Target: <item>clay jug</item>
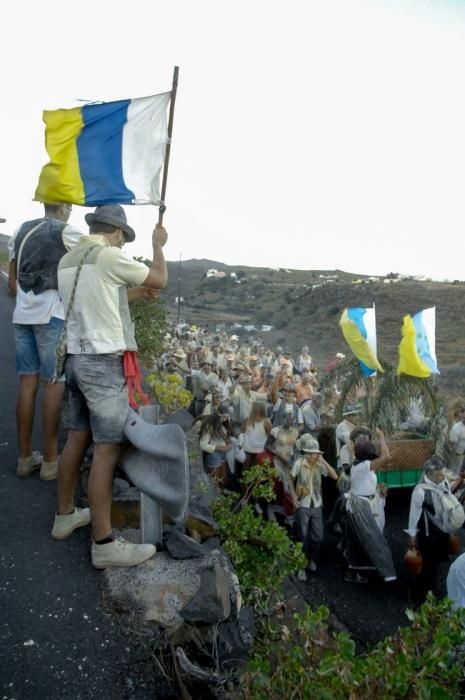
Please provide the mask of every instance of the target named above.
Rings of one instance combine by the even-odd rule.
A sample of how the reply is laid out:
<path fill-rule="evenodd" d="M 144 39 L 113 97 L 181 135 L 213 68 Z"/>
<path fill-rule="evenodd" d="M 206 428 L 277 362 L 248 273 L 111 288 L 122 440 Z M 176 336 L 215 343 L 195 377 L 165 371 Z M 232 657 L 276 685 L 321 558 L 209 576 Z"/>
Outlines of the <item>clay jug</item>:
<path fill-rule="evenodd" d="M 423 563 L 422 556 L 420 552 L 416 549 L 412 547 L 409 547 L 406 552 L 404 556 L 404 560 L 407 570 L 412 574 L 417 575 L 422 572 Z"/>
<path fill-rule="evenodd" d="M 450 555 L 453 555 L 460 551 L 460 540 L 457 534 L 455 533 L 450 533 L 449 536 L 448 550 Z"/>

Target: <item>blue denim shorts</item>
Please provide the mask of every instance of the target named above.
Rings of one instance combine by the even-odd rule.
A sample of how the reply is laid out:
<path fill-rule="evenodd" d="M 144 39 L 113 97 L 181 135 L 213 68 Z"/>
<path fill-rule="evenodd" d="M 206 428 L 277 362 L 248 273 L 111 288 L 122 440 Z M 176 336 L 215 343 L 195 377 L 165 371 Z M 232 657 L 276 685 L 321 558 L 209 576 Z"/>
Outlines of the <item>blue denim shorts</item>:
<path fill-rule="evenodd" d="M 66 410 L 67 426 L 69 430 L 80 431 L 91 431 L 94 443 L 108 443 L 119 444 L 124 441 L 124 427 L 129 408 L 127 387 L 123 369 L 123 356 L 114 354 L 80 354 L 82 355 L 68 355 L 65 366 L 66 385 L 68 390 Z"/>
<path fill-rule="evenodd" d="M 205 453 L 205 466 L 209 469 L 213 469 L 218 467 L 225 462 L 225 453 L 216 451 L 212 453 Z"/>
<path fill-rule="evenodd" d="M 56 356 L 56 349 L 64 323 L 62 319 L 52 317 L 48 324 L 14 324 L 14 328 L 16 348 L 16 370 L 19 375 L 32 375 L 39 374 L 43 380 L 50 381 L 54 375 Z"/>

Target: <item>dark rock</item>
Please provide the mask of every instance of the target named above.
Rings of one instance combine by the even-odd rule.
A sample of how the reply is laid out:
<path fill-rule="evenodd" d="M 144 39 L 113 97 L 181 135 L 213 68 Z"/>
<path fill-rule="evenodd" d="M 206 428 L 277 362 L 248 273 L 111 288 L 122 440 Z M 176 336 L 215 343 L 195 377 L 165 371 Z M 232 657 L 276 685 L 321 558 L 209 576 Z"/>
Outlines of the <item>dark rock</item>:
<path fill-rule="evenodd" d="M 219 550 L 223 551 L 222 549 L 221 542 L 219 537 L 212 537 L 204 541 L 201 546 L 204 553 L 209 553 L 215 550 Z"/>
<path fill-rule="evenodd" d="M 199 589 L 191 600 L 181 611 L 181 615 L 185 622 L 193 624 L 214 624 L 225 620 L 231 615 L 231 601 L 230 596 L 231 572 L 220 564 L 217 560 L 212 569 L 202 571 Z"/>
<path fill-rule="evenodd" d="M 178 559 L 185 559 L 204 556 L 205 552 L 202 546 L 186 534 L 179 528 L 173 527 L 170 531 L 166 540 L 166 549 L 173 558 Z"/>
<path fill-rule="evenodd" d="M 224 622 L 219 625 L 218 629 L 217 646 L 219 659 L 221 663 L 230 660 L 238 661 L 239 660 L 246 661 L 250 649 L 253 643 L 256 633 L 253 606 L 242 607 L 237 620 Z"/>
<path fill-rule="evenodd" d="M 190 499 L 188 507 L 188 512 L 186 526 L 188 529 L 197 531 L 203 540 L 204 539 L 215 536 L 217 534 L 218 528 L 217 524 L 212 515 L 209 507 L 199 499 Z"/>

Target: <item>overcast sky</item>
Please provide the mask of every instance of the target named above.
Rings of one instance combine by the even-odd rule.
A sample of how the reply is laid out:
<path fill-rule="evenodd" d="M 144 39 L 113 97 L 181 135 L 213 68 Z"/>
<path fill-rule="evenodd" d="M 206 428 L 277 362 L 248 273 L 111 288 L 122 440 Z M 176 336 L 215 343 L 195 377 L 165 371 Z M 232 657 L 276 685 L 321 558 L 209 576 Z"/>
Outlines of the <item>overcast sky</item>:
<path fill-rule="evenodd" d="M 52 0 L 34 3 L 18 0 L 0 5 L 0 55 L 2 71 L 0 214 L 8 220 L 0 229 L 8 234 L 23 220 L 41 215 L 41 206 L 32 200 L 41 167 L 46 163 L 42 109 L 77 106 L 77 100 L 108 100 L 137 97 L 170 90 L 174 64 L 180 67 L 165 219 L 168 234 L 167 259 L 207 258 L 231 264 L 308 269 L 339 269 L 366 274 L 407 273 L 442 279 L 465 279 L 462 241 L 465 234 L 465 3 L 451 0 L 254 0 L 226 2 L 219 0 L 83 0 L 76 6 Z M 150 255 L 150 235 L 158 210 L 153 207 L 127 207 L 128 220 L 137 230 L 137 240 L 127 250 L 134 255 Z M 86 229 L 83 218 L 86 208 L 75 207 L 71 222 Z"/>

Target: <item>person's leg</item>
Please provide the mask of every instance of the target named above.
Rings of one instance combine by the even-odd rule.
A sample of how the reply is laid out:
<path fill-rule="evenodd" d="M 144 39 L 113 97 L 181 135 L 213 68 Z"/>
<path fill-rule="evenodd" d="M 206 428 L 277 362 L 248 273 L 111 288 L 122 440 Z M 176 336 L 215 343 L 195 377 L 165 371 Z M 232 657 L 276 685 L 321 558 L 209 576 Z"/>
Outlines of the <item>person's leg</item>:
<path fill-rule="evenodd" d="M 312 570 L 316 570 L 316 560 L 323 540 L 324 534 L 323 515 L 322 508 L 309 508 L 309 518 L 307 528 L 305 547 L 309 561 L 309 568 Z"/>
<path fill-rule="evenodd" d="M 60 516 L 72 513 L 75 507 L 74 502 L 76 487 L 79 479 L 80 469 L 87 449 L 91 443 L 91 435 L 90 431 L 84 431 L 70 430 L 67 441 L 60 458 L 58 473 L 58 483 L 57 487 L 58 505 L 57 512 Z"/>
<path fill-rule="evenodd" d="M 42 416 L 43 446 L 43 456 L 45 462 L 56 462 L 58 453 L 58 434 L 62 401 L 64 389 L 64 383 L 58 383 L 54 384 L 46 382 L 43 389 Z"/>
<path fill-rule="evenodd" d="M 64 388 L 64 382 L 51 383 L 55 374 L 56 350 L 62 333 L 64 321 L 53 316 L 47 324 L 39 324 L 34 326 L 34 335 L 40 362 L 40 376 L 43 381 L 42 423 L 43 454 L 46 467 L 47 474 L 40 474 L 48 478 L 54 478 L 56 474 L 56 466 L 58 447 L 58 433 L 62 399 Z"/>
<path fill-rule="evenodd" d="M 88 482 L 88 495 L 91 514 L 93 535 L 95 542 L 111 536 L 112 532 L 111 521 L 112 487 L 114 470 L 118 462 L 121 450 L 121 444 L 98 443 L 94 445 L 94 454 Z"/>
<path fill-rule="evenodd" d="M 66 369 L 67 384 L 70 391 L 72 382 L 84 399 L 94 444 L 94 454 L 88 482 L 88 493 L 94 541 L 91 550 L 92 563 L 95 568 L 102 569 L 108 566 L 132 566 L 140 564 L 153 556 L 157 550 L 153 544 L 134 544 L 112 536 L 111 516 L 113 473 L 119 458 L 122 444 L 124 440 L 124 428 L 128 413 L 128 394 L 123 369 L 123 356 L 81 355 L 68 359 Z"/>
<path fill-rule="evenodd" d="M 298 540 L 303 543 L 304 553 L 308 559 L 308 553 L 306 549 L 306 536 L 309 520 L 309 508 L 299 507 L 295 514 L 295 520 Z M 305 569 L 301 569 L 303 570 L 299 570 L 297 576 L 300 581 L 306 581 L 307 579 Z"/>
<path fill-rule="evenodd" d="M 24 468 L 19 469 L 20 476 L 26 475 L 32 471 L 32 433 L 35 411 L 35 403 L 39 385 L 40 359 L 34 333 L 34 326 L 25 324 L 15 324 L 14 328 L 16 352 L 16 371 L 20 378 L 19 390 L 16 405 L 17 434 L 20 465 L 22 461 Z M 26 462 L 28 459 L 31 463 L 31 469 L 28 470 Z"/>
<path fill-rule="evenodd" d="M 80 469 L 87 448 L 91 441 L 91 435 L 89 417 L 84 398 L 76 385 L 73 368 L 74 363 L 71 357 L 68 362 L 67 375 L 68 398 L 67 407 L 69 432 L 67 441 L 62 453 L 58 470 L 58 480 L 57 491 L 58 499 L 57 510 L 52 531 L 52 539 L 62 540 L 68 537 L 75 529 L 90 524 L 90 508 L 79 509 L 74 507 L 74 496 L 79 477 Z"/>
<path fill-rule="evenodd" d="M 35 410 L 35 402 L 39 385 L 39 374 L 24 374 L 20 376 L 20 383 L 16 406 L 16 415 L 19 456 L 23 459 L 32 456 L 32 433 Z"/>

